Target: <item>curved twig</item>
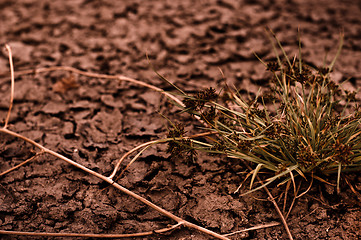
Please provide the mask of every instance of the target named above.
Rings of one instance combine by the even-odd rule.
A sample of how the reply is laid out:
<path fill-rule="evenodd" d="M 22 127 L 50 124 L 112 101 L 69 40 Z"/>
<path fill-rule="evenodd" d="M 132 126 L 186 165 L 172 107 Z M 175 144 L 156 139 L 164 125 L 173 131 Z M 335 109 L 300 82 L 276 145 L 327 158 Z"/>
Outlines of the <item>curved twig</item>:
<path fill-rule="evenodd" d="M 109 178 L 113 179 L 118 171 L 121 163 L 130 155 L 135 152 L 141 149 L 142 149 L 142 151 L 154 144 L 165 143 L 171 141 L 185 139 L 189 139 L 206 136 L 218 133 L 214 131 L 209 131 L 211 132 L 206 132 L 190 136 L 186 136 L 178 139 L 176 138 L 168 138 L 157 140 L 150 141 L 137 146 L 126 153 L 118 160 L 115 166 L 113 171 L 109 177 Z M 136 159 L 135 157 L 122 171 L 120 175 L 121 176 L 130 166 Z"/>
<path fill-rule="evenodd" d="M 8 123 L 10 116 L 11 110 L 12 110 L 14 95 L 14 75 L 14 69 L 13 65 L 12 52 L 10 47 L 6 43 L 5 47 L 8 52 L 9 62 L 10 66 L 11 78 L 11 89 L 10 102 L 8 111 L 7 115 L 5 119 L 4 128 L 7 128 Z"/>
<path fill-rule="evenodd" d="M 117 172 L 118 172 L 120 165 L 124 160 L 126 158 L 133 153 L 143 148 L 160 142 L 160 140 L 152 140 L 154 141 L 147 142 L 143 144 L 139 145 L 136 147 L 132 149 L 123 155 L 117 162 L 115 166 L 113 171 L 109 177 L 111 179 L 113 179 Z"/>
<path fill-rule="evenodd" d="M 166 92 L 162 89 L 150 84 L 131 78 L 121 75 L 113 75 L 101 74 L 90 72 L 83 71 L 73 67 L 67 66 L 56 66 L 52 67 L 48 67 L 40 68 L 32 70 L 28 70 L 18 71 L 14 72 L 17 76 L 24 75 L 41 73 L 57 71 L 66 71 L 89 77 L 104 79 L 112 79 L 121 81 L 125 81 L 129 82 L 146 87 L 155 91 L 159 92 L 164 95 L 171 99 L 181 106 L 184 106 L 183 102 L 170 93 Z"/>
<path fill-rule="evenodd" d="M 7 174 L 12 171 L 13 171 L 29 162 L 33 160 L 40 155 L 44 153 L 45 152 L 41 151 L 37 153 L 33 156 L 17 165 L 9 169 L 4 171 L 5 172 L 0 173 L 0 177 Z"/>

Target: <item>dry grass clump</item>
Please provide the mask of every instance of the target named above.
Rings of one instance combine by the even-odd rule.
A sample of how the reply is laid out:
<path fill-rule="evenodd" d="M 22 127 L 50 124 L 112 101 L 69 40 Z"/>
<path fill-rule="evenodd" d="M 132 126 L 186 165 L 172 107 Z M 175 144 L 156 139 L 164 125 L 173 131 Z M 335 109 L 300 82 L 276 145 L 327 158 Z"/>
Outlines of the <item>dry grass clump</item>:
<path fill-rule="evenodd" d="M 216 138 L 208 138 L 210 141 L 176 141 L 170 144 L 170 152 L 178 153 L 182 150 L 192 154 L 194 149 L 205 151 L 211 153 L 224 154 L 231 158 L 243 159 L 253 164 L 250 187 L 252 187 L 256 176 L 262 168 L 274 173 L 250 192 L 260 189 L 277 180 L 284 184 L 298 176 L 305 178 L 310 175 L 322 180 L 322 176 L 337 173 L 337 190 L 339 190 L 341 172 L 356 171 L 361 170 L 361 109 L 356 103 L 356 92 L 342 90 L 341 86 L 332 80 L 330 74 L 337 58 L 341 52 L 343 38 L 341 38 L 337 53 L 331 64 L 318 68 L 312 67 L 303 61 L 300 46 L 298 56 L 292 59 L 288 57 L 278 39 L 274 36 L 274 42 L 271 38 L 277 61 L 265 62 L 258 58 L 273 75 L 269 82 L 269 90 L 262 94 L 258 93 L 254 99 L 246 101 L 242 96 L 235 91 L 227 90 L 220 97 L 212 87 L 190 96 L 181 91 L 183 98 L 182 110 L 200 118 L 207 126 L 209 130 L 217 132 Z M 181 136 L 180 126 L 174 126 L 173 131 L 178 133 L 177 137 Z M 283 54 L 278 54 L 279 49 Z"/>

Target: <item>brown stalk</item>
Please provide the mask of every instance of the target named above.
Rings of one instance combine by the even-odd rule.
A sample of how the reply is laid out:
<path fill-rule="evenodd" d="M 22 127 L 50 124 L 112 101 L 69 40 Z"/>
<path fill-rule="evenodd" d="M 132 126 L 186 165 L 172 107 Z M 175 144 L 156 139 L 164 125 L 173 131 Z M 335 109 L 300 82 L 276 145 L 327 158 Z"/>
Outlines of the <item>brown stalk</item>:
<path fill-rule="evenodd" d="M 290 187 L 290 182 L 288 181 L 286 185 L 286 188 L 284 194 L 283 208 L 282 210 L 283 214 L 285 214 L 286 204 L 287 206 L 287 201 L 288 191 Z"/>
<path fill-rule="evenodd" d="M 137 151 L 148 147 L 154 144 L 163 143 L 165 143 L 169 141 L 170 140 L 174 140 L 173 138 L 169 138 L 167 139 L 155 140 L 144 143 L 132 149 L 123 155 L 117 162 L 112 173 L 109 177 L 109 178 L 113 179 L 117 172 L 118 172 L 120 165 L 128 156 Z M 204 132 L 206 133 L 202 133 L 186 137 L 183 137 L 183 139 L 190 139 L 215 134 L 218 132 Z M 118 177 L 118 178 L 122 176 L 124 173 L 136 159 L 135 157 L 122 171 Z"/>
<path fill-rule="evenodd" d="M 53 67 L 46 67 L 33 70 L 29 70 L 17 71 L 16 74 L 17 76 L 24 75 L 42 73 L 48 72 L 59 71 L 66 71 L 89 77 L 104 79 L 111 79 L 130 82 L 139 85 L 144 86 L 150 89 L 157 91 L 171 99 L 177 103 L 182 106 L 184 106 L 183 102 L 171 94 L 166 92 L 162 89 L 152 85 L 135 79 L 120 75 L 111 75 L 101 74 L 83 71 L 69 66 L 55 66 Z"/>
<path fill-rule="evenodd" d="M 345 175 L 345 180 L 347 184 L 350 188 L 353 193 L 359 198 L 357 199 L 361 199 L 361 194 L 357 191 L 356 190 L 349 181 L 347 177 Z"/>
<path fill-rule="evenodd" d="M 280 223 L 278 222 L 273 222 L 275 223 L 263 224 L 259 225 L 245 229 L 234 232 L 228 234 L 222 235 L 225 236 L 229 236 L 244 232 L 256 230 L 266 228 L 280 225 Z"/>
<path fill-rule="evenodd" d="M 8 52 L 10 68 L 11 78 L 11 87 L 10 102 L 8 111 L 7 115 L 5 119 L 4 128 L 7 128 L 8 123 L 10 116 L 11 110 L 12 110 L 14 95 L 14 75 L 14 69 L 13 65 L 12 52 L 10 47 L 6 43 L 5 47 Z"/>
<path fill-rule="evenodd" d="M 0 236 L 1 234 L 12 235 L 33 236 L 55 237 L 74 237 L 95 238 L 120 238 L 139 237 L 152 235 L 156 233 L 161 234 L 159 233 L 164 233 L 172 230 L 182 225 L 179 223 L 170 227 L 152 231 L 136 233 L 124 234 L 96 234 L 68 233 L 59 233 L 37 232 L 24 232 L 18 231 L 0 230 Z"/>
<path fill-rule="evenodd" d="M 297 195 L 301 186 L 301 182 L 300 182 L 298 187 L 293 198 L 290 206 L 286 215 L 285 216 L 286 221 L 293 208 L 295 202 L 297 198 Z"/>
<path fill-rule="evenodd" d="M 44 153 L 43 151 L 37 153 L 36 154 L 28 159 L 17 165 L 1 173 L 0 172 L 0 177 L 7 174 L 12 171 L 13 171 L 22 166 L 38 157 L 40 155 Z"/>

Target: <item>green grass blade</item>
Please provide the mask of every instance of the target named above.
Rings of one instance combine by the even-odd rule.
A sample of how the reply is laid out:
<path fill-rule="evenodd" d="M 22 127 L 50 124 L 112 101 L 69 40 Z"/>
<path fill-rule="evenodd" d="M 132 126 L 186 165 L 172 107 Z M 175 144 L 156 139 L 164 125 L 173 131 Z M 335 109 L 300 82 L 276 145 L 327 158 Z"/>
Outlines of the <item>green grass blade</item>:
<path fill-rule="evenodd" d="M 282 45 L 278 38 L 276 36 L 274 32 L 270 29 L 269 30 L 273 37 L 276 41 L 279 47 L 283 54 L 283 55 L 287 62 L 290 68 L 291 69 L 292 69 L 292 65 L 289 58 Z"/>
<path fill-rule="evenodd" d="M 302 73 L 302 58 L 301 43 L 301 39 L 300 30 L 298 27 L 298 36 L 299 52 L 299 73 Z"/>
<path fill-rule="evenodd" d="M 328 65 L 329 71 L 328 73 L 330 73 L 332 70 L 334 66 L 336 61 L 340 54 L 342 50 L 344 38 L 344 33 L 341 33 L 340 36 L 340 40 L 338 49 L 336 54 L 333 60 L 329 66 Z"/>
<path fill-rule="evenodd" d="M 186 96 L 187 95 L 184 91 L 179 88 L 174 84 L 167 79 L 158 72 L 153 65 L 150 60 L 148 54 L 146 54 L 146 57 L 152 69 L 160 79 L 168 83 L 169 84 L 181 93 L 181 94 Z"/>

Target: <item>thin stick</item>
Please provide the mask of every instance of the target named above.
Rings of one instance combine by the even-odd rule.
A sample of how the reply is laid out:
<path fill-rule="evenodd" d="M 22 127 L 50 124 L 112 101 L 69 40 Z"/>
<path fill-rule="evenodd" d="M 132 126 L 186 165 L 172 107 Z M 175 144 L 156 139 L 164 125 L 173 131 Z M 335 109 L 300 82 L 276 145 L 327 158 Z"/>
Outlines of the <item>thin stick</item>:
<path fill-rule="evenodd" d="M 244 232 L 245 232 L 261 229 L 271 227 L 280 225 L 280 223 L 278 222 L 273 222 L 275 223 L 263 224 L 259 225 L 245 229 L 234 232 L 227 234 L 222 235 L 224 236 L 229 236 Z"/>
<path fill-rule="evenodd" d="M 7 174 L 8 173 L 15 170 L 20 167 L 33 160 L 37 157 L 43 153 L 45 152 L 42 151 L 38 153 L 37 153 L 33 156 L 19 164 L 1 173 L 0 172 L 0 177 Z"/>
<path fill-rule="evenodd" d="M 178 139 L 170 138 L 164 138 L 166 139 L 155 140 L 144 143 L 132 149 L 123 155 L 117 162 L 112 173 L 109 177 L 111 179 L 113 179 L 117 172 L 118 172 L 120 165 L 128 156 L 137 151 L 140 149 L 145 148 L 151 145 L 161 143 L 165 143 L 169 141 L 176 140 Z M 186 137 L 183 137 L 183 139 L 189 139 L 206 136 L 214 134 L 217 134 L 217 132 L 213 131 L 209 132 L 207 132 L 194 135 Z M 125 169 L 124 169 L 120 175 L 121 176 L 127 168 L 129 168 L 130 165 L 128 164 Z"/>
<path fill-rule="evenodd" d="M 313 177 L 313 172 L 312 172 L 310 185 L 309 186 L 306 190 L 307 191 L 305 191 L 299 195 L 295 197 L 298 198 L 299 198 L 305 194 L 311 189 L 313 183 L 314 175 Z"/>
<path fill-rule="evenodd" d="M 123 176 L 123 175 L 128 169 L 139 157 L 143 152 L 151 146 L 152 145 L 149 145 L 145 147 L 137 154 L 136 155 L 136 156 L 132 158 L 132 159 L 127 165 L 121 172 L 117 178 L 115 179 L 117 180 Z"/>
<path fill-rule="evenodd" d="M 172 230 L 182 225 L 182 224 L 178 223 L 170 227 L 152 231 L 136 233 L 124 234 L 95 234 L 89 233 L 91 234 L 73 233 L 59 233 L 37 232 L 28 232 L 16 231 L 0 230 L 0 236 L 1 234 L 12 235 L 33 236 L 58 237 L 74 237 L 95 238 L 118 238 L 139 237 L 152 235 L 156 233 L 164 233 Z"/>
<path fill-rule="evenodd" d="M 288 236 L 290 240 L 293 240 L 293 237 L 291 233 L 287 223 L 282 213 L 277 204 L 272 195 L 268 189 L 267 187 L 264 187 L 265 190 L 269 196 L 269 198 L 273 204 L 280 217 L 282 222 L 284 226 Z M 259 177 L 257 176 L 258 178 L 262 185 L 263 183 Z"/>
<path fill-rule="evenodd" d="M 66 157 L 43 146 L 28 138 L 10 130 L 1 127 L 0 132 L 8 134 L 21 139 L 37 147 L 46 153 L 50 154 L 74 166 L 107 182 L 122 192 L 126 194 L 131 196 L 139 201 L 140 201 L 162 214 L 175 221 L 179 224 L 191 228 L 195 229 L 204 233 L 210 235 L 219 239 L 223 239 L 228 240 L 228 238 L 216 233 L 212 231 L 189 222 L 175 215 L 156 205 L 144 198 L 131 191 L 115 182 L 110 178 L 96 172 Z"/>
<path fill-rule="evenodd" d="M 174 101 L 181 106 L 185 106 L 182 101 L 177 98 L 171 94 L 167 92 L 166 92 L 162 89 L 147 83 L 131 78 L 121 75 L 109 75 L 83 71 L 69 66 L 56 66 L 54 67 L 49 67 L 41 68 L 33 70 L 29 70 L 17 71 L 16 74 L 19 75 L 24 75 L 41 73 L 57 71 L 66 71 L 89 77 L 107 79 L 111 79 L 130 82 L 139 85 L 144 86 L 151 89 L 161 93 Z"/>
<path fill-rule="evenodd" d="M 293 208 L 295 202 L 297 198 L 297 195 L 301 186 L 301 182 L 300 182 L 298 187 L 296 191 L 290 206 L 288 211 L 286 215 L 285 216 L 286 221 Z"/>
<path fill-rule="evenodd" d="M 290 172 L 291 180 L 293 184 L 294 192 L 294 197 L 293 199 L 290 207 L 287 214 L 285 215 L 285 211 L 287 200 L 288 193 L 289 187 L 291 183 L 289 180 L 287 183 L 287 185 L 285 193 L 283 208 L 283 211 L 282 211 L 285 216 L 285 219 L 287 219 L 288 215 L 290 212 L 292 208 L 296 198 L 299 188 L 297 189 L 296 190 L 296 185 L 293 174 L 294 173 Z"/>
<path fill-rule="evenodd" d="M 109 177 L 111 179 L 113 179 L 117 172 L 118 172 L 120 165 L 124 160 L 126 158 L 133 153 L 140 149 L 144 147 L 146 147 L 150 145 L 155 144 L 160 142 L 160 140 L 152 140 L 154 141 L 147 142 L 143 144 L 139 145 L 136 147 L 132 149 L 126 153 L 117 161 L 116 166 L 115 166 L 113 171 Z"/>
<path fill-rule="evenodd" d="M 11 76 L 11 85 L 10 102 L 8 112 L 6 117 L 5 120 L 4 128 L 8 128 L 7 127 L 9 121 L 10 115 L 12 109 L 14 96 L 14 82 L 15 84 L 14 75 L 14 69 L 13 64 L 12 53 L 11 49 L 9 45 L 5 44 L 5 47 L 8 52 L 10 68 Z"/>
<path fill-rule="evenodd" d="M 345 175 L 345 180 L 347 184 L 350 188 L 353 193 L 360 199 L 361 199 L 361 194 L 357 191 L 355 189 L 349 181 L 347 177 Z"/>
<path fill-rule="evenodd" d="M 282 213 L 283 211 L 283 216 L 285 213 L 285 211 L 287 203 L 287 197 L 289 188 L 291 183 L 290 182 L 289 180 L 286 185 L 286 189 L 284 193 L 284 199 Z"/>

